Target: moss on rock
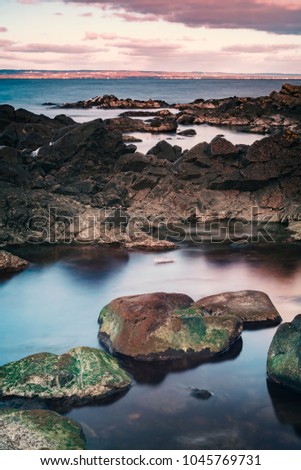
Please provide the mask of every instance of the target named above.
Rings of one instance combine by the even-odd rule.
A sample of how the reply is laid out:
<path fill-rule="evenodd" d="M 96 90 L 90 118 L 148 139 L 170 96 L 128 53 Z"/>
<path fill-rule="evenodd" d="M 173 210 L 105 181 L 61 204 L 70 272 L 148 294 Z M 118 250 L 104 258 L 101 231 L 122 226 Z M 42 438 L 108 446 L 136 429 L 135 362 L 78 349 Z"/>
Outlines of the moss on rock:
<path fill-rule="evenodd" d="M 180 358 L 186 355 L 201 354 L 209 356 L 220 353 L 228 349 L 231 344 L 239 337 L 242 330 L 242 321 L 235 316 L 215 317 L 204 317 L 202 310 L 193 305 L 193 300 L 183 294 L 153 293 L 119 298 L 114 300 L 101 311 L 99 318 L 100 327 L 99 338 L 112 352 L 129 356 L 141 360 L 162 360 Z"/>
<path fill-rule="evenodd" d="M 297 315 L 291 323 L 284 323 L 278 327 L 270 346 L 268 353 L 267 364 L 267 372 L 270 379 L 275 382 L 296 391 L 301 393 L 301 315 Z"/>
<path fill-rule="evenodd" d="M 131 380 L 127 373 L 120 368 L 116 360 L 106 353 L 97 349 L 86 347 L 77 347 L 65 354 L 59 355 L 48 353 L 41 353 L 29 356 L 15 362 L 8 363 L 0 368 L 0 395 L 5 396 L 37 397 L 48 399 L 58 399 L 67 398 L 74 401 L 100 398 L 125 389 L 131 384 Z"/>
<path fill-rule="evenodd" d="M 86 447 L 85 440 L 81 426 L 70 418 L 62 417 L 55 412 L 42 410 L 28 410 L 18 411 L 11 409 L 0 410 L 0 450 L 80 450 Z"/>

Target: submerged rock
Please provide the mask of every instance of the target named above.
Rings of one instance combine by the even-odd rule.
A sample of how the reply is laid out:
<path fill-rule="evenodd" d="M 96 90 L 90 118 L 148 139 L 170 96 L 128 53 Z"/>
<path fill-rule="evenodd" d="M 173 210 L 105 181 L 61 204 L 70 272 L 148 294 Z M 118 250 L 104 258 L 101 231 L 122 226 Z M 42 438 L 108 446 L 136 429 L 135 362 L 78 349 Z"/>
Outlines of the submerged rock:
<path fill-rule="evenodd" d="M 52 411 L 36 410 L 17 411 L 12 409 L 0 410 L 0 450 L 80 450 L 86 448 L 85 439 L 80 425 L 71 419 L 63 417 Z"/>
<path fill-rule="evenodd" d="M 67 353 L 60 355 L 49 353 L 41 353 L 29 356 L 15 362 L 8 363 L 0 368 L 0 396 L 5 397 L 19 396 L 24 397 L 36 397 L 48 399 L 68 399 L 71 403 L 81 401 L 85 402 L 94 399 L 102 398 L 124 390 L 130 386 L 131 380 L 128 374 L 120 368 L 116 360 L 106 353 L 97 349 L 85 347 L 80 347 L 71 350 Z"/>
<path fill-rule="evenodd" d="M 300 356 L 301 334 L 301 315 L 297 315 L 291 323 L 284 323 L 278 327 L 270 346 L 268 353 L 267 364 L 267 372 L 269 379 L 275 382 L 298 392 L 301 392 L 301 373 Z"/>
<path fill-rule="evenodd" d="M 215 316 L 234 315 L 240 318 L 244 324 L 268 324 L 272 325 L 279 324 L 282 320 L 278 312 L 268 296 L 264 292 L 249 290 L 243 290 L 245 291 L 226 292 L 210 296 L 203 298 L 196 302 L 195 306 L 204 310 L 206 314 Z"/>
<path fill-rule="evenodd" d="M 206 400 L 212 397 L 214 395 L 209 391 L 204 389 L 192 388 L 191 391 L 190 395 L 195 398 L 203 400 Z"/>
<path fill-rule="evenodd" d="M 100 327 L 99 334 L 100 341 L 108 347 L 110 351 L 137 359 L 149 361 L 158 360 L 177 359 L 196 354 L 209 357 L 227 350 L 232 343 L 239 338 L 242 328 L 242 322 L 235 316 L 213 317 L 203 317 L 199 310 L 192 307 L 194 300 L 183 294 L 151 293 L 147 294 L 123 297 L 114 300 L 102 309 L 99 318 Z"/>
<path fill-rule="evenodd" d="M 0 250 L 0 274 L 1 272 L 8 273 L 13 272 L 17 272 L 21 271 L 25 269 L 29 266 L 29 262 L 25 260 L 3 250 Z"/>
<path fill-rule="evenodd" d="M 124 245 L 127 250 L 132 251 L 145 251 L 162 252 L 176 249 L 178 247 L 175 243 L 165 240 L 160 240 L 155 238 L 149 237 L 143 237 L 135 239 L 135 237 L 130 241 L 125 243 Z"/>

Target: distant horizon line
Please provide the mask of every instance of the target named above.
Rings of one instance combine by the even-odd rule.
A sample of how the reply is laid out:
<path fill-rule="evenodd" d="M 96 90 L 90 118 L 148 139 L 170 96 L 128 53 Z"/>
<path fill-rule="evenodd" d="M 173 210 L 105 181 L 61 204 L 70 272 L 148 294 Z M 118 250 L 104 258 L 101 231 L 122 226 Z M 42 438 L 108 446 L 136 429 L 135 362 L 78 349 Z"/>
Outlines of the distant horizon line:
<path fill-rule="evenodd" d="M 95 79 L 99 78 L 108 79 L 137 78 L 184 79 L 221 79 L 225 78 L 238 79 L 293 79 L 297 80 L 301 79 L 301 73 L 288 73 L 260 72 L 256 73 L 236 72 L 210 72 L 194 71 L 186 72 L 164 71 L 138 70 L 132 70 L 120 69 L 118 70 L 106 69 L 101 70 L 87 69 L 8 69 L 0 69 L 0 79 L 10 78 L 13 79 L 45 79 L 58 78 L 63 79 L 88 78 Z"/>

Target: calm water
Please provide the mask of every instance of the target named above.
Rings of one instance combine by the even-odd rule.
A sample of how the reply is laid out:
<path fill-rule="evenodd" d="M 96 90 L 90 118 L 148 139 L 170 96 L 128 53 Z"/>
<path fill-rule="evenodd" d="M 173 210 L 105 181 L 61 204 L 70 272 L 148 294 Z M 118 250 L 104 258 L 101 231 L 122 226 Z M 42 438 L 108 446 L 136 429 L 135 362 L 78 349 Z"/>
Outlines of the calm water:
<path fill-rule="evenodd" d="M 198 98 L 208 99 L 213 98 L 222 98 L 232 96 L 249 96 L 256 97 L 270 94 L 274 90 L 279 91 L 283 83 L 288 81 L 276 80 L 214 80 L 210 79 L 194 80 L 131 79 L 74 79 L 70 80 L 56 79 L 35 80 L 29 79 L 0 79 L 0 103 L 9 103 L 16 107 L 24 107 L 35 112 L 45 112 L 45 107 L 40 106 L 45 102 L 62 103 L 88 99 L 98 95 L 113 94 L 121 98 L 145 99 L 152 98 L 162 99 L 169 103 L 184 102 L 190 102 Z M 292 80 L 291 82 L 300 85 L 301 80 Z"/>
<path fill-rule="evenodd" d="M 98 329 L 97 320 L 100 309 L 108 302 L 117 296 L 159 291 L 186 293 L 196 299 L 222 291 L 246 289 L 263 290 L 268 293 L 284 319 L 291 321 L 301 310 L 301 253 L 298 245 L 289 246 L 272 244 L 251 246 L 183 246 L 171 255 L 175 260 L 173 264 L 158 265 L 154 263 L 154 254 L 126 253 L 122 251 L 92 247 L 77 248 L 69 247 L 22 248 L 13 250 L 33 262 L 29 270 L 0 281 L 1 315 L 0 348 L 0 364 L 16 360 L 26 355 L 42 351 L 61 353 L 79 345 L 99 347 L 97 336 Z M 208 363 L 182 362 L 151 365 L 130 361 L 124 365 L 134 376 L 134 385 L 128 393 L 111 403 L 92 405 L 67 410 L 66 414 L 82 423 L 89 449 L 301 449 L 301 400 L 297 395 L 267 385 L 265 369 L 267 350 L 276 328 L 243 332 L 242 339 L 226 354 Z M 214 395 L 208 400 L 198 400 L 190 395 L 191 386 L 208 390 Z"/>
<path fill-rule="evenodd" d="M 280 80 L 171 80 L 149 79 L 83 79 L 61 80 L 3 79 L 0 83 L 0 103 L 7 103 L 12 105 L 16 108 L 22 107 L 38 114 L 42 113 L 52 117 L 62 113 L 72 117 L 76 122 L 84 122 L 98 118 L 107 118 L 116 117 L 121 110 L 73 109 L 55 109 L 41 105 L 46 102 L 59 103 L 89 99 L 97 95 L 112 94 L 122 98 L 146 99 L 155 98 L 164 100 L 169 103 L 182 102 L 190 102 L 198 98 L 208 99 L 213 98 L 221 98 L 231 96 L 249 96 L 256 97 L 270 94 L 274 90 L 279 90 L 284 82 Z M 163 134 L 154 135 L 141 133 L 132 134 L 144 141 L 136 144 L 138 151 L 145 152 L 160 140 L 168 139 L 171 144 L 176 144 L 187 150 L 201 141 L 209 142 L 218 134 L 223 134 L 226 138 L 234 143 L 246 144 L 251 145 L 256 139 L 261 139 L 262 135 L 237 132 L 228 128 L 222 128 L 211 126 L 202 125 L 194 127 L 197 133 L 194 137 L 184 138 L 173 134 L 169 135 Z M 301 81 L 296 80 L 291 82 L 301 85 Z M 179 126 L 179 130 L 184 130 L 185 126 Z"/>

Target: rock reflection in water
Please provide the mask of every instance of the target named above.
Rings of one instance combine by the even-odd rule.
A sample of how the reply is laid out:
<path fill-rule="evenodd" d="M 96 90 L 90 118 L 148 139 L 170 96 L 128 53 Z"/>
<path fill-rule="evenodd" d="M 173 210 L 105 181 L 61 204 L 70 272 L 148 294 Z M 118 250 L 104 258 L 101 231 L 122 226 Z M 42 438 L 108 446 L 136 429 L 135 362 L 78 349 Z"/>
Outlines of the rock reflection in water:
<path fill-rule="evenodd" d="M 180 372 L 184 370 L 194 369 L 203 364 L 210 363 L 215 363 L 233 360 L 237 358 L 242 351 L 243 343 L 240 337 L 229 349 L 228 351 L 210 358 L 205 359 L 200 355 L 188 356 L 179 360 L 147 362 L 139 361 L 123 356 L 121 359 L 121 364 L 133 377 L 137 383 L 153 385 L 157 385 L 164 381 L 167 375 L 171 372 Z"/>
<path fill-rule="evenodd" d="M 296 434 L 301 438 L 301 394 L 296 393 L 270 381 L 271 380 L 267 380 L 267 387 L 275 413 L 278 419 L 281 424 L 288 425 L 292 426 Z"/>

